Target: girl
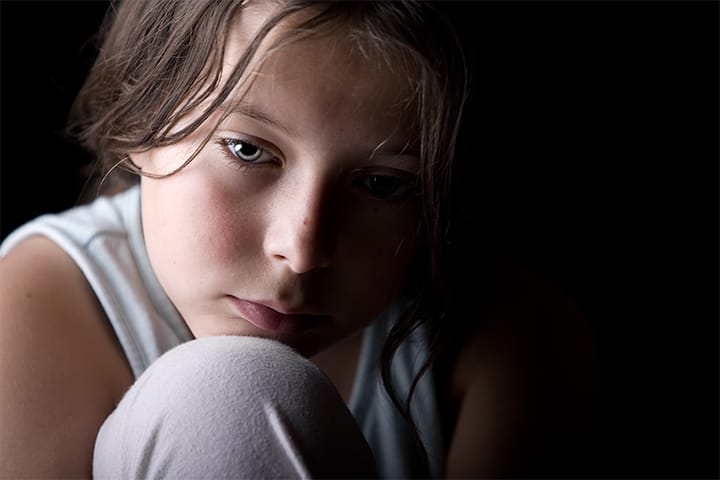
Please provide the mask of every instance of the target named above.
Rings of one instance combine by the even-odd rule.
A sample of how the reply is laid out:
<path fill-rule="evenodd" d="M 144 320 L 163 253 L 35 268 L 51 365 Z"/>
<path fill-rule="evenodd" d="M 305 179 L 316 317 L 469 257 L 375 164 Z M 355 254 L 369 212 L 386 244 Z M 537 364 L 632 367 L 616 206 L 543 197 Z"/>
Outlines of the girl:
<path fill-rule="evenodd" d="M 470 313 L 450 292 L 447 230 L 450 177 L 467 85 L 462 53 L 441 5 L 416 2 L 362 2 L 126 0 L 110 9 L 102 48 L 73 109 L 73 130 L 99 160 L 103 197 L 63 213 L 38 218 L 9 235 L 0 249 L 0 365 L 4 386 L 0 392 L 1 476 L 145 477 L 490 476 L 557 474 L 555 460 L 565 455 L 585 413 L 588 344 L 579 313 L 557 291 L 515 271 L 501 275 Z"/>

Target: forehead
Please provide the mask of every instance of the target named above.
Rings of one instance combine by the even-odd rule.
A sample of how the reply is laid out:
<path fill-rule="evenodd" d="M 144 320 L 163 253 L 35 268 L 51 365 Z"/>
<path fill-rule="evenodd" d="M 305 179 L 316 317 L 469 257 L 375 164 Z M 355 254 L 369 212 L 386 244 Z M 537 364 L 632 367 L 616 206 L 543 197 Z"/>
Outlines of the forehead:
<path fill-rule="evenodd" d="M 420 140 L 419 118 L 416 112 L 410 77 L 404 62 L 393 62 L 386 52 L 369 48 L 367 42 L 358 43 L 357 31 L 351 31 L 347 23 L 331 22 L 310 32 L 297 26 L 317 12 L 309 9 L 285 19 L 269 31 L 237 81 L 232 74 L 246 59 L 246 51 L 267 21 L 279 12 L 272 3 L 258 2 L 236 14 L 227 34 L 220 82 L 235 82 L 231 93 L 223 102 L 218 120 L 234 112 L 253 112 L 255 118 L 271 119 L 270 123 L 289 134 L 287 138 L 301 145 L 308 141 L 349 152 L 369 152 L 382 145 L 385 151 L 418 151 Z"/>
<path fill-rule="evenodd" d="M 323 90 L 342 88 L 345 97 L 373 97 L 384 101 L 386 110 L 406 111 L 413 92 L 411 87 L 416 69 L 409 67 L 405 57 L 397 52 L 389 53 L 387 45 L 376 44 L 346 21 L 332 20 L 311 31 L 297 27 L 318 12 L 311 7 L 296 13 L 278 23 L 260 43 L 258 50 L 251 60 L 235 92 L 235 96 L 243 96 L 252 85 L 259 84 L 280 87 L 312 78 L 313 90 L 322 94 Z M 253 39 L 261 30 L 267 21 L 275 16 L 281 8 L 277 2 L 250 2 L 248 6 L 239 11 L 231 25 L 226 42 L 222 71 L 224 76 L 235 70 Z"/>

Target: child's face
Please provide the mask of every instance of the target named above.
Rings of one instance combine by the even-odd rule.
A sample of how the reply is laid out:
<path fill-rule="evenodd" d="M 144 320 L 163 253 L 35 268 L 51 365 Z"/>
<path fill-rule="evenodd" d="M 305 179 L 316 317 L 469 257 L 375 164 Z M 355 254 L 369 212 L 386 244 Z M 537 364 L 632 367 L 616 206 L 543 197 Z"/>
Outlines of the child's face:
<path fill-rule="evenodd" d="M 278 338 L 308 357 L 367 325 L 386 307 L 402 286 L 416 251 L 419 210 L 414 186 L 419 167 L 417 152 L 403 151 L 409 139 L 399 108 L 407 93 L 400 76 L 349 51 L 348 44 L 336 36 L 299 42 L 275 54 L 253 73 L 254 82 L 236 111 L 223 121 L 197 157 L 179 173 L 163 179 L 142 178 L 143 227 L 149 255 L 158 278 L 196 337 L 227 334 Z M 167 173 L 182 163 L 209 131 L 202 129 L 178 144 L 131 156 L 145 171 Z M 264 15 L 260 12 L 242 14 L 229 38 L 225 71 L 229 70 Z"/>

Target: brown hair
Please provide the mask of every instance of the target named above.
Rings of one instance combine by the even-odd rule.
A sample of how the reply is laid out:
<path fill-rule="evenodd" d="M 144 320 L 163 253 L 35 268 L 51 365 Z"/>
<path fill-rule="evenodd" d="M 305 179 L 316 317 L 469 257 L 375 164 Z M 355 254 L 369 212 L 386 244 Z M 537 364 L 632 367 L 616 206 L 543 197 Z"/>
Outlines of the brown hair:
<path fill-rule="evenodd" d="M 104 185 L 106 193 L 123 189 L 136 180 L 128 172 L 137 173 L 126 154 L 180 141 L 200 126 L 229 96 L 263 41 L 280 23 L 299 12 L 309 12 L 285 40 L 301 32 L 316 32 L 322 27 L 341 27 L 355 42 L 360 51 L 370 55 L 380 54 L 389 60 L 407 63 L 413 95 L 407 106 L 418 131 L 421 162 L 420 182 L 422 218 L 420 234 L 425 247 L 411 280 L 412 303 L 406 314 L 394 326 L 385 345 L 381 362 L 382 378 L 396 407 L 410 420 L 409 400 L 420 375 L 416 378 L 404 405 L 393 391 L 390 375 L 390 362 L 400 343 L 422 323 L 429 326 L 435 340 L 422 372 L 429 368 L 448 326 L 443 320 L 446 296 L 443 287 L 443 254 L 448 215 L 450 177 L 461 113 L 467 93 L 467 72 L 459 43 L 450 24 L 435 4 L 428 2 L 404 1 L 313 2 L 288 0 L 276 2 L 283 7 L 261 28 L 225 84 L 220 86 L 220 66 L 224 51 L 224 40 L 235 14 L 245 8 L 248 2 L 239 0 L 127 0 L 118 4 L 112 3 L 101 31 L 103 42 L 96 61 L 71 110 L 70 130 L 98 159 L 95 177 L 104 179 L 110 171 L 119 170 Z M 211 97 L 213 101 L 196 119 L 181 128 L 175 128 L 182 117 Z"/>

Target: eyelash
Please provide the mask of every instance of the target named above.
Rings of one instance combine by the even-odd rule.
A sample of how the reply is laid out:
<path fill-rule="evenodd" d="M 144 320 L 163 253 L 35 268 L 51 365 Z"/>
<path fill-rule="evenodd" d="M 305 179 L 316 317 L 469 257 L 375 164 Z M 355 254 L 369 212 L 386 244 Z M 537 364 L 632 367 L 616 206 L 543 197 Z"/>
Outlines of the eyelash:
<path fill-rule="evenodd" d="M 407 173 L 392 175 L 386 175 L 358 170 L 350 181 L 352 186 L 362 190 L 370 196 L 376 199 L 391 202 L 404 200 L 416 190 L 417 184 L 417 176 Z M 281 160 L 267 149 L 250 141 L 236 138 L 221 138 L 216 141 L 223 154 L 234 168 L 243 169 L 259 168 L 274 164 L 281 165 Z M 236 154 L 232 147 L 247 145 L 256 148 L 260 154 L 258 160 L 270 155 L 270 160 L 259 162 L 255 160 L 244 160 Z M 392 192 L 373 191 L 373 183 L 381 188 L 387 188 L 388 179 L 392 183 L 388 186 Z"/>
<path fill-rule="evenodd" d="M 230 162 L 233 167 L 240 168 L 257 168 L 265 166 L 269 164 L 279 164 L 280 162 L 277 156 L 269 151 L 269 149 L 263 147 L 254 142 L 242 139 L 234 138 L 221 138 L 216 141 L 220 147 L 223 154 Z M 258 150 L 260 154 L 257 160 L 247 160 L 240 158 L 233 147 L 250 146 Z M 260 161 L 263 157 L 270 156 L 269 160 Z"/>
<path fill-rule="evenodd" d="M 374 198 L 383 201 L 391 202 L 404 200 L 416 190 L 417 182 L 417 178 L 413 175 L 409 174 L 395 175 L 387 175 L 363 172 L 352 179 L 352 185 L 362 190 Z M 371 183 L 379 184 L 381 191 L 373 191 L 371 185 L 366 184 Z M 391 192 L 382 191 L 383 188 L 387 189 L 389 185 Z M 392 184 L 387 185 L 388 179 Z"/>

